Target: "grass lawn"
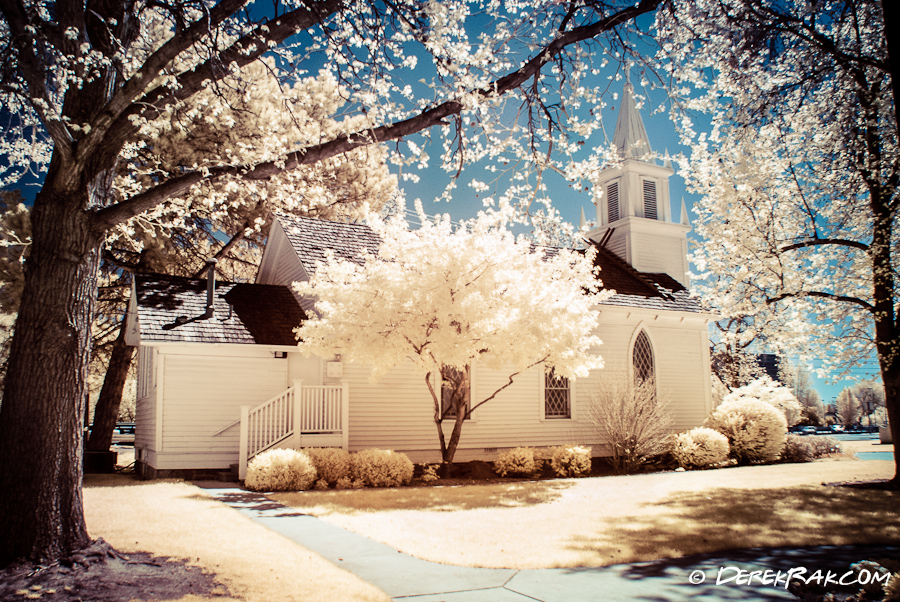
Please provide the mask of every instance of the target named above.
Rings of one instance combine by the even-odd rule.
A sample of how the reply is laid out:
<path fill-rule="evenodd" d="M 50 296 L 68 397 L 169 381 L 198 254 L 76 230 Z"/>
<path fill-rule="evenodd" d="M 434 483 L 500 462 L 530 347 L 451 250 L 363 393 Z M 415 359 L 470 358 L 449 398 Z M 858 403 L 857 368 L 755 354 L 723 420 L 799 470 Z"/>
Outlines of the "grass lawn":
<path fill-rule="evenodd" d="M 311 492 L 272 495 L 279 501 L 422 558 L 458 565 L 517 568 L 594 566 L 748 547 L 864 543 L 900 545 L 900 493 L 823 485 L 827 483 L 890 478 L 894 472 L 892 461 L 861 461 L 844 457 L 807 464 L 777 465 L 627 476 L 409 488 Z M 215 575 L 225 600 L 267 601 L 388 601 L 387 595 L 307 550 L 235 512 L 188 483 L 167 481 L 142 482 L 130 477 L 86 475 L 84 493 L 85 512 L 91 536 L 102 537 L 123 553 L 143 551 L 159 557 L 182 559 Z M 187 602 L 201 599 L 190 595 L 177 600 Z"/>
<path fill-rule="evenodd" d="M 84 491 L 85 514 L 91 536 L 103 538 L 121 552 L 149 552 L 156 556 L 183 559 L 214 574 L 231 595 L 215 598 L 222 601 L 270 602 L 277 601 L 330 602 L 337 600 L 353 602 L 388 602 L 389 597 L 381 591 L 314 554 L 205 495 L 201 489 L 186 483 L 159 481 L 141 482 L 132 477 L 113 475 L 86 475 Z M 191 602 L 201 599 L 191 595 L 177 599 L 181 602 Z"/>
<path fill-rule="evenodd" d="M 827 483 L 890 478 L 893 474 L 893 461 L 859 461 L 843 457 L 804 464 L 788 464 L 640 475 L 444 487 L 337 491 L 314 491 L 272 495 L 278 501 L 421 558 L 444 563 L 472 566 L 522 568 L 597 566 L 749 547 L 868 543 L 900 545 L 900 493 L 822 485 Z"/>

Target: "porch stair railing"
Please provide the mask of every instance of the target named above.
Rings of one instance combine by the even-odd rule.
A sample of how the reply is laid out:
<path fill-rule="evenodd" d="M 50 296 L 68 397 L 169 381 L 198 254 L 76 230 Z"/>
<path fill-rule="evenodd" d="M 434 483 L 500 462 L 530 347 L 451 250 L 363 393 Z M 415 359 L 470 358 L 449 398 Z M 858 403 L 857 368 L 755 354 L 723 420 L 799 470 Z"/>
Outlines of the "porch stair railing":
<path fill-rule="evenodd" d="M 248 462 L 257 455 L 296 435 L 342 434 L 342 448 L 348 448 L 349 384 L 344 380 L 340 385 L 304 386 L 298 379 L 292 387 L 257 406 L 241 406 L 239 468 L 239 479 L 245 480 Z"/>

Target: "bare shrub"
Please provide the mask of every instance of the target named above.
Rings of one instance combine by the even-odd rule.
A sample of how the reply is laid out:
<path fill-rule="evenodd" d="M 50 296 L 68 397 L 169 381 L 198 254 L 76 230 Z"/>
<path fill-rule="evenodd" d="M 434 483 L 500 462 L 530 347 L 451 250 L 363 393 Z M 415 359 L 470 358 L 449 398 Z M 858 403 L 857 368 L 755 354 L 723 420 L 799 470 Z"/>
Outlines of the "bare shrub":
<path fill-rule="evenodd" d="M 350 458 L 350 453 L 346 450 L 339 448 L 306 448 L 305 450 L 316 468 L 319 479 L 323 480 L 330 486 L 334 486 L 338 480 L 350 476 L 351 463 Z"/>
<path fill-rule="evenodd" d="M 784 447 L 781 453 L 780 460 L 786 463 L 799 463 L 810 462 L 815 458 L 812 444 L 803 437 L 795 434 L 788 434 Z"/>
<path fill-rule="evenodd" d="M 635 383 L 622 379 L 606 378 L 592 396 L 588 412 L 588 419 L 610 447 L 612 465 L 618 474 L 633 472 L 650 458 L 667 451 L 667 441 L 672 420 L 665 403 L 657 394 L 655 383 L 651 380 Z"/>
<path fill-rule="evenodd" d="M 390 487 L 408 484 L 412 478 L 415 467 L 405 454 L 391 450 L 375 449 L 366 449 L 351 455 L 351 470 L 353 477 L 352 488 L 357 488 L 358 484 L 370 487 Z"/>

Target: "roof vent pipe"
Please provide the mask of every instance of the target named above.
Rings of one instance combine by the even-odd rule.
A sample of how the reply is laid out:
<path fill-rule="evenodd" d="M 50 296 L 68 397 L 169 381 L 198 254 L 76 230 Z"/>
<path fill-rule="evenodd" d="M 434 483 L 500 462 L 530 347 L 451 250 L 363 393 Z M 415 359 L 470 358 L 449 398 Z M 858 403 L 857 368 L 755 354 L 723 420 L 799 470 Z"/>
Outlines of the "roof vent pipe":
<path fill-rule="evenodd" d="M 204 315 L 204 319 L 208 319 L 214 317 L 215 287 L 215 270 L 217 262 L 215 258 L 207 259 L 207 288 L 206 311 Z"/>

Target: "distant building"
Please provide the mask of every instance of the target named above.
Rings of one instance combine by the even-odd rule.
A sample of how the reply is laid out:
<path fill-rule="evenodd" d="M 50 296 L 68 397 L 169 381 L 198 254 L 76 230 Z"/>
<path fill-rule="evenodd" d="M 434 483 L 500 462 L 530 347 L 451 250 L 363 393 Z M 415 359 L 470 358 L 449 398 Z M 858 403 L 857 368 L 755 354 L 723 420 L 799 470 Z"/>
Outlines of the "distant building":
<path fill-rule="evenodd" d="M 756 357 L 758 364 L 772 380 L 778 380 L 780 383 L 781 360 L 779 356 L 775 354 L 758 354 Z"/>

